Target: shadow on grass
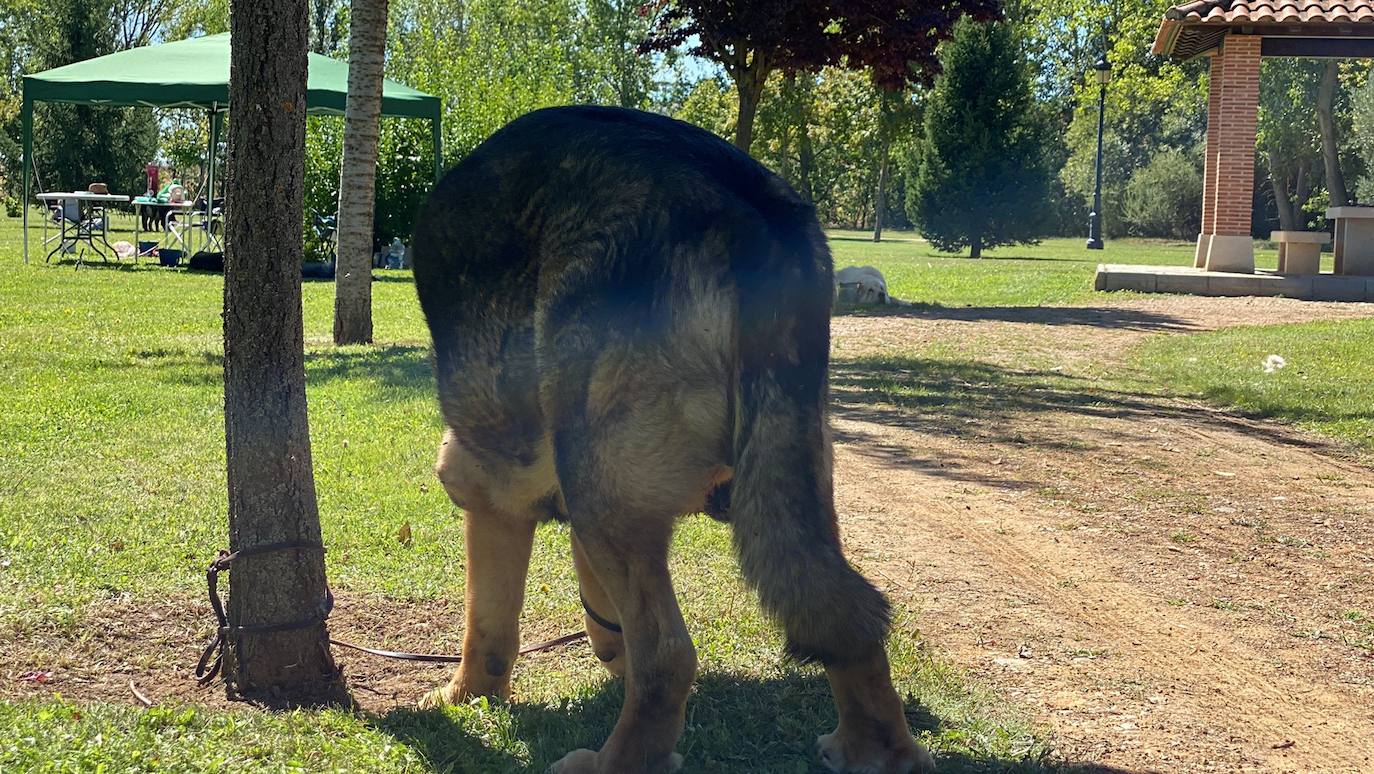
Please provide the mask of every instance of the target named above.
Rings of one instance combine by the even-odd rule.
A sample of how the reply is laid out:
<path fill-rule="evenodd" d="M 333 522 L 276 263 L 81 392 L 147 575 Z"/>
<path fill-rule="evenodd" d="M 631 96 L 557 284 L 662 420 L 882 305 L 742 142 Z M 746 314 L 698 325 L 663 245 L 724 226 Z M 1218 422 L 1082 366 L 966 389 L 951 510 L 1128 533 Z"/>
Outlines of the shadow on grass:
<path fill-rule="evenodd" d="M 394 344 L 341 349 L 312 347 L 305 352 L 305 365 L 308 385 L 314 387 L 342 380 L 369 381 L 381 395 L 406 397 L 433 394 L 434 386 L 429 347 L 424 345 L 404 345 Z M 157 348 L 129 352 L 127 360 L 103 360 L 96 363 L 101 368 L 124 369 L 161 368 L 169 381 L 197 387 L 217 387 L 223 384 L 223 356 L 215 352 L 182 348 Z"/>
<path fill-rule="evenodd" d="M 698 679 L 688 703 L 686 728 L 676 750 L 684 756 L 683 772 L 825 772 L 813 750 L 816 736 L 834 729 L 836 717 L 828 685 L 821 675 L 799 673 L 782 678 L 759 679 L 727 674 L 707 674 Z M 608 680 L 592 695 L 554 705 L 514 704 L 509 707 L 511 723 L 497 732 L 511 737 L 506 747 L 527 747 L 529 763 L 496 749 L 487 740 L 493 731 L 488 724 L 479 727 L 465 710 L 445 712 L 398 709 L 374 719 L 375 727 L 419 751 L 432 771 L 540 772 L 572 749 L 598 749 L 614 727 L 623 698 L 623 682 Z M 1061 767 L 1047 762 L 1042 755 L 1002 756 L 994 753 L 952 752 L 938 756 L 939 772 L 1056 772 L 1080 774 L 1124 771 L 1092 766 Z M 928 731 L 946 746 L 957 747 L 970 736 L 944 730 L 942 720 L 909 696 L 906 702 L 907 721 L 916 731 Z"/>
<path fill-rule="evenodd" d="M 308 385 L 326 384 L 341 379 L 365 379 L 381 390 L 409 396 L 434 394 L 435 388 L 429 346 L 392 344 L 348 349 L 311 349 L 306 351 L 305 360 Z"/>
<path fill-rule="evenodd" d="M 373 283 L 393 283 L 414 285 L 414 278 L 413 274 L 407 272 L 403 273 L 373 274 Z"/>
<path fill-rule="evenodd" d="M 828 241 L 837 242 L 854 242 L 872 244 L 916 244 L 929 245 L 926 239 L 914 234 L 901 234 L 894 236 L 885 235 L 882 241 L 875 243 L 871 235 L 867 236 L 855 235 L 833 235 L 827 235 Z"/>
<path fill-rule="evenodd" d="M 831 368 L 832 399 L 836 416 L 924 432 L 1002 443 L 1019 444 L 1066 453 L 1080 453 L 1089 447 L 1074 442 L 1027 435 L 1014 420 L 1030 415 L 1059 413 L 1089 417 L 1138 420 L 1206 418 L 1208 424 L 1302 448 L 1325 449 L 1330 445 L 1317 439 L 1305 438 L 1280 425 L 1255 424 L 1242 416 L 1185 405 L 1164 394 L 1144 390 L 1130 391 L 1108 386 L 1094 380 L 1047 371 L 1011 369 L 984 362 L 940 360 L 911 357 L 883 357 L 833 361 Z M 909 449 L 856 433 L 836 430 L 837 439 L 853 443 L 862 452 L 893 465 L 914 466 L 932 474 L 955 478 L 972 475 L 961 471 L 948 460 L 921 457 Z M 1285 415 L 1292 419 L 1330 419 L 1325 413 L 1313 410 L 1310 416 Z M 1013 482 L 981 481 L 1006 486 Z"/>
<path fill-rule="evenodd" d="M 910 306 L 885 305 L 881 306 L 848 307 L 836 310 L 836 316 L 861 317 L 903 317 L 919 319 L 964 321 L 969 322 L 993 321 L 1053 326 L 1076 326 L 1149 332 L 1187 332 L 1199 330 L 1191 321 L 1172 315 L 1144 310 L 1115 307 L 1027 307 L 1004 306 L 984 307 L 953 307 L 936 304 L 917 303 Z"/>
<path fill-rule="evenodd" d="M 40 256 L 31 256 L 31 262 L 56 268 L 68 268 L 78 270 L 92 269 L 97 270 L 115 270 L 132 271 L 157 265 L 155 264 L 135 264 L 131 261 L 125 260 L 117 261 L 113 259 L 102 260 L 98 254 L 89 254 L 82 258 L 79 266 L 75 255 L 66 254 L 61 257 L 53 256 L 51 260 L 45 260 Z"/>

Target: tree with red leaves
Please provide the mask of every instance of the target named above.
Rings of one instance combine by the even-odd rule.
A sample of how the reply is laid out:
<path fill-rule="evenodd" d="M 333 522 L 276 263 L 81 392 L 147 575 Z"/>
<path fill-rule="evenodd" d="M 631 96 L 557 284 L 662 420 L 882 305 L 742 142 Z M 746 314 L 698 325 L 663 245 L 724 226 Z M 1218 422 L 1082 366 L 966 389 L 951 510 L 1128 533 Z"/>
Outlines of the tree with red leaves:
<path fill-rule="evenodd" d="M 949 37 L 957 20 L 965 16 L 986 20 L 1000 15 L 1001 0 L 659 0 L 644 7 L 646 13 L 657 5 L 664 11 L 643 49 L 665 51 L 689 44 L 688 52 L 720 63 L 736 86 L 740 106 L 734 144 L 747 152 L 752 142 L 754 119 L 767 79 L 772 72 L 814 71 L 831 64 L 870 70 L 876 86 L 895 91 L 912 84 L 927 83 L 938 69 L 936 49 L 940 42 Z"/>

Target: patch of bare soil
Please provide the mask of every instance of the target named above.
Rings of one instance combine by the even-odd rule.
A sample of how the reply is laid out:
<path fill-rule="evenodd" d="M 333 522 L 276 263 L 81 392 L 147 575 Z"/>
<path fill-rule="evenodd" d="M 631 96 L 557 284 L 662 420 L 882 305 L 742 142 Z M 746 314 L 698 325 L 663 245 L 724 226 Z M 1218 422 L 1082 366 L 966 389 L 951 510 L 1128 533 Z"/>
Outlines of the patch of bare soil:
<path fill-rule="evenodd" d="M 214 632 L 213 616 L 206 600 L 200 597 L 167 599 L 157 603 L 114 601 L 90 607 L 78 630 L 30 631 L 21 639 L 0 641 L 0 700 L 50 696 L 56 693 L 79 700 L 133 704 L 140 702 L 133 689 L 153 703 L 193 702 L 217 708 L 246 708 L 242 702 L 229 702 L 220 681 L 202 689 L 194 678 L 195 663 Z M 340 593 L 330 620 L 330 637 L 380 649 L 430 653 L 455 653 L 461 648 L 462 607 L 432 601 L 412 603 Z M 443 683 L 455 665 L 399 661 L 374 657 L 335 646 L 333 655 L 342 667 L 354 700 L 362 710 L 380 713 L 398 707 L 413 707 L 424 692 Z M 584 640 L 522 657 L 516 674 L 547 658 L 567 658 L 574 652 L 591 664 L 594 659 Z M 527 617 L 521 624 L 526 642 L 544 641 L 568 632 L 554 631 L 550 622 Z"/>
<path fill-rule="evenodd" d="M 1246 325 L 1374 315 L 1374 305 L 1321 305 L 1287 300 L 1159 297 L 1095 309 L 918 309 L 900 316 L 839 318 L 835 322 L 836 484 L 848 547 L 858 563 L 895 597 L 918 610 L 922 635 L 1001 691 L 1033 709 L 1053 730 L 1064 758 L 1145 771 L 1374 772 L 1374 634 L 1365 615 L 1374 617 L 1374 472 L 1339 446 L 1278 423 L 1257 422 L 1159 395 L 1113 392 L 1092 379 L 1072 380 L 1076 369 L 1098 368 L 1144 337 Z M 914 342 L 978 342 L 978 362 L 963 370 L 899 359 Z M 1016 371 L 1031 346 L 1065 366 L 1056 381 L 1040 384 Z M 844 360 L 864 354 L 898 358 L 890 375 L 845 366 Z M 930 388 L 907 400 L 883 391 L 883 377 L 928 384 Z"/>

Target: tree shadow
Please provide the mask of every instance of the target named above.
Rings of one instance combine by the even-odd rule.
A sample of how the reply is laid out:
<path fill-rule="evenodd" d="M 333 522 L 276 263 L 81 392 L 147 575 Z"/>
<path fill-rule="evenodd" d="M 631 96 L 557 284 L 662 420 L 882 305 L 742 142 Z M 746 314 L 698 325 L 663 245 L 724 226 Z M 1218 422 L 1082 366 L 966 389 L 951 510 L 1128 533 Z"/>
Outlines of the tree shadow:
<path fill-rule="evenodd" d="M 79 271 L 88 269 L 99 270 L 109 270 L 134 271 L 146 268 L 145 265 L 136 264 L 131 261 L 123 260 L 117 261 L 112 259 L 102 260 L 98 254 L 89 254 L 81 259 L 79 264 L 75 255 L 67 254 L 60 258 L 55 256 L 50 260 L 44 260 L 41 264 L 55 268 L 65 268 L 74 269 Z"/>
<path fill-rule="evenodd" d="M 831 368 L 832 401 L 837 417 L 949 436 L 1034 447 L 1062 453 L 1080 453 L 1090 447 L 1071 441 L 1029 434 L 1015 419 L 1055 413 L 1097 418 L 1140 420 L 1195 420 L 1202 414 L 1208 424 L 1306 449 L 1334 450 L 1334 446 L 1319 439 L 1305 437 L 1277 423 L 1258 423 L 1242 415 L 1188 406 L 1168 395 L 1145 390 L 1125 391 L 1090 379 L 1043 370 L 1007 368 L 984 362 L 940 360 L 911 357 L 876 357 L 833 361 Z M 956 460 L 924 458 L 905 448 L 878 441 L 857 431 L 836 430 L 837 439 L 854 443 L 857 450 L 893 465 L 914 466 L 928 472 L 953 478 L 970 475 L 959 471 Z M 1329 412 L 1295 410 L 1289 419 L 1330 419 Z M 1004 486 L 1025 486 L 1014 482 L 983 481 Z M 1360 418 L 1374 418 L 1373 409 Z"/>
<path fill-rule="evenodd" d="M 380 397 L 415 397 L 421 395 L 433 395 L 435 390 L 430 346 L 424 345 L 388 344 L 344 349 L 318 348 L 307 350 L 305 356 L 307 384 L 313 386 L 323 385 L 342 379 L 364 379 L 370 382 Z"/>
<path fill-rule="evenodd" d="M 1145 332 L 1189 332 L 1201 330 L 1193 321 L 1173 315 L 1123 307 L 1060 307 L 1030 306 L 954 307 L 937 304 L 916 303 L 909 305 L 892 305 L 847 307 L 836 310 L 836 316 L 855 317 L 890 317 L 971 322 L 991 321 L 1056 326 L 1076 326 Z"/>
<path fill-rule="evenodd" d="M 408 271 L 403 273 L 373 274 L 373 283 L 388 283 L 407 284 L 414 285 L 414 275 Z"/>
<path fill-rule="evenodd" d="M 890 236 L 885 232 L 883 240 L 875 243 L 871 236 L 849 235 L 839 235 L 827 234 L 827 240 L 834 242 L 854 242 L 880 245 L 889 243 L 896 244 L 913 244 L 930 245 L 925 239 L 914 234 L 908 235 L 900 232 L 895 236 Z"/>
<path fill-rule="evenodd" d="M 676 750 L 684 756 L 684 772 L 825 772 L 814 752 L 815 736 L 833 729 L 837 720 L 828 684 L 820 674 L 796 672 L 783 677 L 762 679 L 726 673 L 706 673 L 698 679 L 688 703 L 686 727 Z M 573 748 L 598 749 L 614 727 L 623 699 L 623 681 L 606 680 L 592 694 L 551 704 L 510 704 L 510 727 L 500 730 L 529 751 L 528 762 L 494 749 L 486 739 L 492 730 L 467 720 L 469 714 L 431 710 L 397 709 L 373 718 L 373 726 L 418 750 L 431 771 L 541 772 Z M 1051 772 L 1067 774 L 1127 774 L 1119 770 L 1093 766 L 1065 766 L 1048 762 L 1043 755 L 1028 754 L 1023 757 L 953 753 L 936 757 L 940 772 L 947 774 L 971 772 Z M 909 726 L 939 736 L 944 722 L 910 695 L 904 702 Z"/>
<path fill-rule="evenodd" d="M 342 349 L 330 348 L 312 348 L 305 351 L 306 386 L 315 387 L 342 380 L 367 381 L 379 399 L 410 398 L 434 393 L 433 373 L 429 346 L 392 344 Z M 216 352 L 183 348 L 156 348 L 129 352 L 126 359 L 97 361 L 97 367 L 121 370 L 156 368 L 164 370 L 164 378 L 173 383 L 198 387 L 220 386 L 223 378 L 223 355 Z"/>

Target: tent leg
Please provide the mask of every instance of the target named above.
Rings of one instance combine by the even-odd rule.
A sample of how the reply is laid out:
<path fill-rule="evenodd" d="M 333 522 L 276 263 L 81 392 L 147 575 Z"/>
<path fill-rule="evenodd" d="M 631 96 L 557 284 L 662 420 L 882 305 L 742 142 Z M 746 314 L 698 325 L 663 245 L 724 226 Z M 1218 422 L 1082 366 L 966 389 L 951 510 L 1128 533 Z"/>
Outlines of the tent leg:
<path fill-rule="evenodd" d="M 210 245 L 213 225 L 213 204 L 216 174 L 216 154 L 220 124 L 220 116 L 217 103 L 212 103 L 209 119 L 209 144 L 207 154 L 207 207 L 204 224 L 206 231 L 203 238 L 203 244 Z"/>
<path fill-rule="evenodd" d="M 33 150 L 32 121 L 33 103 L 29 95 L 25 94 L 22 98 L 22 158 L 21 163 L 22 175 L 22 196 L 21 200 L 23 239 L 23 257 L 25 265 L 29 263 L 28 226 L 30 203 L 30 178 L 33 168 Z"/>
<path fill-rule="evenodd" d="M 441 114 L 438 113 L 430 119 L 431 123 L 432 141 L 435 165 L 435 180 L 436 186 L 442 178 L 444 169 L 443 162 L 443 144 L 441 126 Z"/>

